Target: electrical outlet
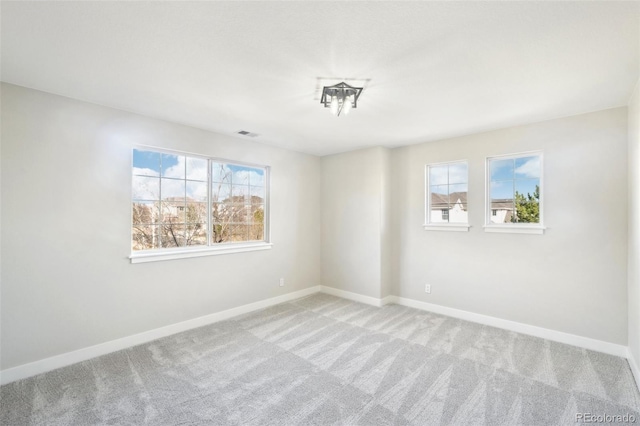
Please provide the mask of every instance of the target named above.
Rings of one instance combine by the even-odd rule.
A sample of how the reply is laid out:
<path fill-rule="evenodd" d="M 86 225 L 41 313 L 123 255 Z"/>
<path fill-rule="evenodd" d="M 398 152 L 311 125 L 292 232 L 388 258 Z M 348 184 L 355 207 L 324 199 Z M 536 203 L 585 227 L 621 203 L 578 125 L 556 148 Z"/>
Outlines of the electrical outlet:
<path fill-rule="evenodd" d="M 426 293 L 430 294 L 431 292 L 431 286 L 430 284 L 426 284 L 425 287 L 425 293 Z"/>
<path fill-rule="evenodd" d="M 281 287 L 285 286 L 284 285 L 284 278 L 280 278 L 279 285 Z"/>

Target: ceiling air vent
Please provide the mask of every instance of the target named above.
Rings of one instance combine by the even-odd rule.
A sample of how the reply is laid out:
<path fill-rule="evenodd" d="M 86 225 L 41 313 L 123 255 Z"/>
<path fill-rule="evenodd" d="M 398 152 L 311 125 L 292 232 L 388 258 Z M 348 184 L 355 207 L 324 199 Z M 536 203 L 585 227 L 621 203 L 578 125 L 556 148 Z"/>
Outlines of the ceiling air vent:
<path fill-rule="evenodd" d="M 259 136 L 258 134 L 243 130 L 241 130 L 236 133 L 243 136 L 253 137 L 255 137 Z"/>

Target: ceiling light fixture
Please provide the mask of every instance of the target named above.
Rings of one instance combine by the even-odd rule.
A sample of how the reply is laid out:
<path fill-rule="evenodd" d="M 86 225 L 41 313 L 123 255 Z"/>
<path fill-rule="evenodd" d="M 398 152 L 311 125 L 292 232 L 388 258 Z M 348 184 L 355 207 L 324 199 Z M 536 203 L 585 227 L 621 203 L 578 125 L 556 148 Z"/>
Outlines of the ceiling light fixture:
<path fill-rule="evenodd" d="M 320 102 L 327 108 L 331 109 L 331 113 L 339 117 L 341 113 L 348 114 L 351 109 L 357 107 L 357 101 L 363 89 L 364 88 L 351 86 L 344 82 L 331 86 L 326 86 L 323 88 L 322 95 Z"/>

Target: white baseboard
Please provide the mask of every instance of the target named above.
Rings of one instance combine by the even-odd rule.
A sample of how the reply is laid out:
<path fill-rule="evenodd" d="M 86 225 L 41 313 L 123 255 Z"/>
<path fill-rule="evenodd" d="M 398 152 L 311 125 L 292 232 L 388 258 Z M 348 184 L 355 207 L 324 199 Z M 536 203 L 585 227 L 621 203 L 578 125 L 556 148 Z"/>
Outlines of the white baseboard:
<path fill-rule="evenodd" d="M 381 299 L 381 306 L 384 306 L 392 303 L 396 303 L 397 296 L 393 296 L 389 295 L 391 296 L 386 296 L 385 298 Z"/>
<path fill-rule="evenodd" d="M 634 377 L 638 388 L 640 391 L 640 367 L 633 356 L 630 350 L 629 350 L 627 355 L 627 359 Z"/>
<path fill-rule="evenodd" d="M 113 352 L 149 342 L 157 339 L 231 318 L 243 314 L 275 305 L 319 292 L 322 286 L 315 286 L 309 288 L 241 306 L 163 327 L 96 345 L 7 369 L 0 371 L 0 384 L 5 384 L 63 367 Z"/>
<path fill-rule="evenodd" d="M 378 307 L 380 307 L 387 303 L 383 303 L 383 299 L 367 296 L 359 294 L 322 285 L 320 290 L 321 292 L 346 299 Z M 384 299 L 385 301 L 388 297 Z"/>
<path fill-rule="evenodd" d="M 405 306 L 419 309 L 490 326 L 533 336 L 538 337 L 595 351 L 626 358 L 628 354 L 628 350 L 627 346 L 612 343 L 540 327 L 494 317 L 448 307 L 396 296 L 392 296 L 394 303 Z"/>

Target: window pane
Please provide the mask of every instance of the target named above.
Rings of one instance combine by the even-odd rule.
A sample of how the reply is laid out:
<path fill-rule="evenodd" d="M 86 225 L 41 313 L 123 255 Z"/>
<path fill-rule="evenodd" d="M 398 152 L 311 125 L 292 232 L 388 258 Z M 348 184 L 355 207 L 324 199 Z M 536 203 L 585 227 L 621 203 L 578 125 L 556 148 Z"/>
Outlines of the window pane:
<path fill-rule="evenodd" d="M 162 162 L 162 176 L 181 179 L 185 179 L 185 158 L 186 157 L 172 154 L 162 154 L 161 160 Z"/>
<path fill-rule="evenodd" d="M 139 200 L 158 200 L 159 198 L 160 179 L 151 177 L 132 176 L 132 198 Z"/>
<path fill-rule="evenodd" d="M 186 226 L 182 223 L 164 223 L 161 227 L 161 243 L 162 247 L 180 247 L 185 246 L 186 240 L 185 236 L 186 232 Z"/>
<path fill-rule="evenodd" d="M 535 199 L 539 199 L 539 179 L 527 179 L 523 180 L 515 180 L 515 188 L 516 194 L 518 194 L 526 199 L 530 197 Z M 515 196 L 518 197 L 518 195 Z"/>
<path fill-rule="evenodd" d="M 255 223 L 250 226 L 250 229 L 249 240 L 253 241 L 257 241 L 264 240 L 264 224 L 262 223 Z"/>
<path fill-rule="evenodd" d="M 513 220 L 514 205 L 512 200 L 508 199 L 510 200 L 492 201 L 490 206 L 491 212 L 490 219 L 491 223 L 511 223 Z"/>
<path fill-rule="evenodd" d="M 183 201 L 162 201 L 162 220 L 163 224 L 169 224 L 184 223 L 185 219 L 186 207 Z"/>
<path fill-rule="evenodd" d="M 151 224 L 159 222 L 158 206 L 158 202 L 144 202 L 134 201 L 132 207 L 132 222 L 134 225 L 143 224 Z"/>
<path fill-rule="evenodd" d="M 467 163 L 455 163 L 449 165 L 449 179 L 448 184 L 466 184 L 468 181 L 468 167 Z"/>
<path fill-rule="evenodd" d="M 185 180 L 169 179 L 165 179 L 164 177 L 161 181 L 161 185 L 162 199 L 165 200 L 176 201 L 181 200 L 184 204 L 185 194 Z"/>
<path fill-rule="evenodd" d="M 158 230 L 158 226 L 142 225 L 134 225 L 132 229 L 132 248 L 134 251 L 152 249 L 159 248 Z"/>
<path fill-rule="evenodd" d="M 211 211 L 212 217 L 212 223 L 222 223 L 229 222 L 232 214 L 233 213 L 231 209 L 229 204 L 223 203 L 212 203 L 212 207 Z"/>
<path fill-rule="evenodd" d="M 231 177 L 232 173 L 227 164 L 223 163 L 216 162 L 212 162 L 212 182 L 221 183 L 231 183 Z"/>
<path fill-rule="evenodd" d="M 235 223 L 247 223 L 252 221 L 252 219 L 250 207 L 246 207 L 244 206 L 237 206 L 233 209 L 233 213 L 231 221 Z"/>
<path fill-rule="evenodd" d="M 238 186 L 234 184 L 232 187 L 232 201 L 235 203 L 239 203 L 250 202 L 249 193 L 249 186 Z"/>
<path fill-rule="evenodd" d="M 206 202 L 207 198 L 207 191 L 208 191 L 206 182 L 202 182 L 186 181 L 186 194 L 188 201 Z"/>
<path fill-rule="evenodd" d="M 430 203 L 432 207 L 441 206 L 448 206 L 448 195 L 446 194 L 442 194 L 432 193 L 431 196 L 431 203 Z"/>
<path fill-rule="evenodd" d="M 249 185 L 249 171 L 245 168 L 241 168 L 237 166 L 230 166 L 232 173 L 232 185 Z"/>
<path fill-rule="evenodd" d="M 429 184 L 433 186 L 434 185 L 444 185 L 448 184 L 448 168 L 447 164 L 442 166 L 429 166 Z"/>
<path fill-rule="evenodd" d="M 219 183 L 212 183 L 212 202 L 221 202 L 225 201 L 229 199 L 231 195 L 231 185 L 227 184 Z"/>
<path fill-rule="evenodd" d="M 208 162 L 206 159 L 190 157 L 186 157 L 186 178 L 190 180 L 195 180 L 207 182 L 207 172 Z"/>
<path fill-rule="evenodd" d="M 513 181 L 498 181 L 490 183 L 490 196 L 492 201 L 497 200 L 512 200 L 514 195 L 513 190 Z"/>
<path fill-rule="evenodd" d="M 515 159 L 515 179 L 528 178 L 540 178 L 541 166 L 540 159 L 540 155 L 535 155 L 537 156 L 532 156 L 519 158 Z"/>
<path fill-rule="evenodd" d="M 202 203 L 190 202 L 186 204 L 186 217 L 185 219 L 186 223 L 205 223 L 207 220 L 207 203 Z"/>
<path fill-rule="evenodd" d="M 252 201 L 252 203 L 260 203 L 264 201 L 265 195 L 265 189 L 266 188 L 262 187 L 251 186 L 250 189 L 250 193 Z"/>
<path fill-rule="evenodd" d="M 539 179 L 524 179 L 515 181 L 516 190 L 515 203 L 515 211 L 514 220 L 519 223 L 540 223 L 539 212 Z"/>
<path fill-rule="evenodd" d="M 227 237 L 226 242 L 233 242 L 238 240 L 237 234 L 237 230 L 238 224 L 232 223 L 228 223 L 226 226 L 227 233 Z"/>
<path fill-rule="evenodd" d="M 439 194 L 445 196 L 447 196 L 449 191 L 449 186 L 447 185 L 432 185 L 430 188 L 430 192 L 433 194 Z"/>
<path fill-rule="evenodd" d="M 265 186 L 265 173 L 264 169 L 256 168 L 249 168 L 249 184 L 253 186 Z"/>
<path fill-rule="evenodd" d="M 219 243 L 228 242 L 230 239 L 230 225 L 226 223 L 214 223 L 212 226 L 212 243 L 216 244 Z"/>
<path fill-rule="evenodd" d="M 196 223 L 194 224 L 187 224 L 185 227 L 185 246 L 207 245 L 206 224 L 204 223 Z"/>
<path fill-rule="evenodd" d="M 262 205 L 252 205 L 252 221 L 254 225 L 263 225 L 264 223 L 264 206 Z"/>
<path fill-rule="evenodd" d="M 199 224 L 169 223 L 164 223 L 161 228 L 162 247 L 183 247 L 189 245 L 197 245 L 199 241 L 206 241 L 206 226 Z"/>
<path fill-rule="evenodd" d="M 233 224 L 231 227 L 231 233 L 230 237 L 232 242 L 236 242 L 247 241 L 249 238 L 249 234 L 250 226 L 243 224 Z"/>
<path fill-rule="evenodd" d="M 449 185 L 449 203 L 452 205 L 458 202 L 467 204 L 467 184 L 457 184 L 455 185 Z"/>
<path fill-rule="evenodd" d="M 491 181 L 502 180 L 513 180 L 514 176 L 514 159 L 496 159 L 494 160 L 490 160 L 490 171 Z"/>
<path fill-rule="evenodd" d="M 265 183 L 264 178 L 264 169 L 230 164 L 228 167 L 233 172 L 232 181 L 232 185 L 241 185 L 264 186 Z"/>
<path fill-rule="evenodd" d="M 514 222 L 523 223 L 539 223 L 539 203 L 534 200 L 521 202 L 517 202 L 515 205 L 515 209 Z"/>
<path fill-rule="evenodd" d="M 458 203 L 450 207 L 449 214 L 449 223 L 468 223 L 468 212 L 466 203 Z"/>
<path fill-rule="evenodd" d="M 160 153 L 155 152 L 138 150 L 134 149 L 133 152 L 133 175 L 160 176 Z"/>
<path fill-rule="evenodd" d="M 443 211 L 448 211 L 449 207 L 448 203 L 439 203 L 437 204 L 432 204 L 430 208 L 429 219 L 429 223 L 438 223 L 449 222 L 445 215 L 443 215 Z"/>

